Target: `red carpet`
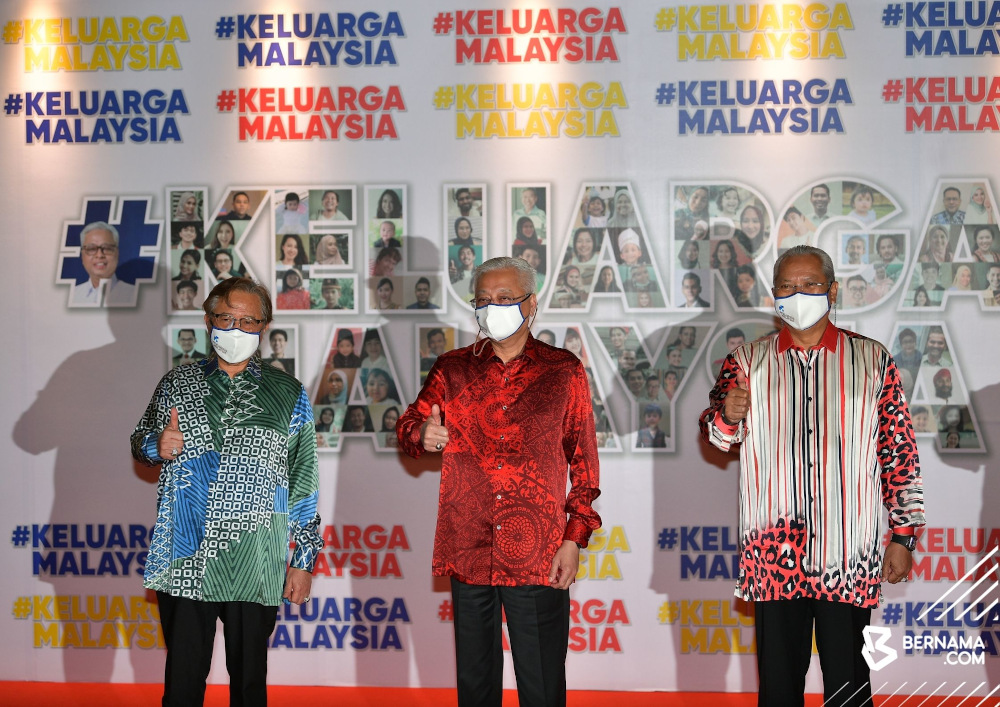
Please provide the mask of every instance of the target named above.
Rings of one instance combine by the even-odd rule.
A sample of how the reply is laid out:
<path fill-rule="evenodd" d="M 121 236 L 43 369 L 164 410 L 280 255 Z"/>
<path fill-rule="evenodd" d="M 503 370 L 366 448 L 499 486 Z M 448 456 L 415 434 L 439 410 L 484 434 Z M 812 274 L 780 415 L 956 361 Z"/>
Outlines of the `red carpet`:
<path fill-rule="evenodd" d="M 0 682 L 0 704 L 4 707 L 123 707 L 155 706 L 160 703 L 161 685 Z M 310 705 L 335 705 L 339 707 L 451 707 L 457 703 L 452 689 L 360 688 L 296 687 L 272 686 L 269 690 L 269 704 L 274 707 Z M 756 695 L 727 693 L 665 693 L 569 691 L 567 707 L 733 707 L 756 707 Z M 228 686 L 209 686 L 205 707 L 228 707 Z M 922 697 L 901 698 L 885 701 L 876 697 L 875 702 L 879 707 L 908 707 L 922 703 Z M 932 697 L 923 707 L 956 707 L 962 701 L 959 697 L 946 700 Z M 517 707 L 516 691 L 505 691 L 504 707 Z M 806 697 L 806 707 L 821 707 L 822 699 L 818 694 Z M 986 703 L 979 703 L 983 707 L 998 707 L 1000 700 L 992 698 Z"/>

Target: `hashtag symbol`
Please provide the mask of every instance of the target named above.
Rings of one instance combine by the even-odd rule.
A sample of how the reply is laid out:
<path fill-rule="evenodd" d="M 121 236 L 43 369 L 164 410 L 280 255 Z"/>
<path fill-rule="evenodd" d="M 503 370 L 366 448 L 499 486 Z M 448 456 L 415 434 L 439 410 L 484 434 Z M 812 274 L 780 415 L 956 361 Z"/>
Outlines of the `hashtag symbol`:
<path fill-rule="evenodd" d="M 676 10 L 672 8 L 663 8 L 657 14 L 655 20 L 655 26 L 658 31 L 668 31 L 674 28 L 676 21 Z"/>
<path fill-rule="evenodd" d="M 659 533 L 658 542 L 660 549 L 673 549 L 677 542 L 678 532 L 676 528 L 665 528 Z"/>
<path fill-rule="evenodd" d="M 438 614 L 441 621 L 453 621 L 454 618 L 453 613 L 453 606 L 451 600 L 446 599 L 440 604 Z"/>
<path fill-rule="evenodd" d="M 887 5 L 883 11 L 882 16 L 883 25 L 887 27 L 896 26 L 900 23 L 904 16 L 903 8 L 902 4 L 895 3 Z"/>
<path fill-rule="evenodd" d="M 679 614 L 678 602 L 665 601 L 660 607 L 658 611 L 658 619 L 660 624 L 671 624 L 675 622 Z"/>
<path fill-rule="evenodd" d="M 218 38 L 229 38 L 233 33 L 235 29 L 235 21 L 233 17 L 220 17 L 216 25 L 216 33 Z"/>
<path fill-rule="evenodd" d="M 19 525 L 13 530 L 11 539 L 12 543 L 15 547 L 23 547 L 28 544 L 30 537 L 30 531 L 28 526 L 24 525 Z"/>
<path fill-rule="evenodd" d="M 4 108 L 7 115 L 16 115 L 20 113 L 23 105 L 23 97 L 19 94 L 9 94 L 5 100 L 4 104 Z"/>
<path fill-rule="evenodd" d="M 221 112 L 227 112 L 232 111 L 236 103 L 236 94 L 234 90 L 222 90 L 217 98 L 217 109 Z"/>
<path fill-rule="evenodd" d="M 454 89 L 451 87 L 439 87 L 434 94 L 434 104 L 436 109 L 450 108 L 454 103 Z"/>
<path fill-rule="evenodd" d="M 435 34 L 449 34 L 453 25 L 453 18 L 450 12 L 439 12 L 434 21 L 433 28 Z"/>
<path fill-rule="evenodd" d="M 885 605 L 882 615 L 883 623 L 887 625 L 896 625 L 901 621 L 903 614 L 903 609 L 901 605 L 897 603 L 890 603 Z"/>
<path fill-rule="evenodd" d="M 9 21 L 4 25 L 3 36 L 4 43 L 15 43 L 19 41 L 23 35 L 23 27 L 20 21 Z"/>
<path fill-rule="evenodd" d="M 889 102 L 898 102 L 903 94 L 903 82 L 898 79 L 889 79 L 884 85 L 882 95 L 884 101 Z"/>
<path fill-rule="evenodd" d="M 676 95 L 676 88 L 673 84 L 661 83 L 656 92 L 656 102 L 660 105 L 667 105 L 671 104 Z"/>
<path fill-rule="evenodd" d="M 31 597 L 20 597 L 15 600 L 12 613 L 16 619 L 22 619 L 27 618 L 31 615 L 32 609 Z"/>

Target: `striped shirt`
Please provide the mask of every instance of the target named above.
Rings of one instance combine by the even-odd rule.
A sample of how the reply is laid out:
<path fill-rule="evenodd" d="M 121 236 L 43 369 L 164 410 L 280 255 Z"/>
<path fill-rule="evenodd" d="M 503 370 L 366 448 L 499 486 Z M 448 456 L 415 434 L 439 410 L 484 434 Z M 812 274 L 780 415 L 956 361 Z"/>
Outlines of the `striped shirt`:
<path fill-rule="evenodd" d="M 275 606 L 281 603 L 290 539 L 295 542 L 290 567 L 311 571 L 322 544 L 317 511 L 318 471 L 313 415 L 305 390 L 295 378 L 271 366 L 263 365 L 256 354 L 241 373 L 232 378 L 219 368 L 215 355 L 197 362 L 176 367 L 163 377 L 131 438 L 133 457 L 148 465 L 163 464 L 158 483 L 157 516 L 144 573 L 144 587 L 181 597 L 212 602 L 243 601 Z M 158 435 L 169 424 L 172 408 L 177 408 L 183 446 L 176 460 L 164 461 L 157 452 Z"/>
<path fill-rule="evenodd" d="M 726 359 L 700 422 L 703 438 L 725 452 L 740 442 L 740 574 L 736 595 L 748 600 L 809 598 L 830 600 L 866 607 L 878 606 L 881 579 L 880 506 L 887 507 L 891 528 L 924 525 L 922 484 L 915 440 L 898 370 L 891 356 L 880 343 L 829 324 L 819 344 L 807 351 L 795 346 L 787 330 L 738 347 Z M 749 414 L 736 426 L 727 425 L 721 416 L 726 395 L 737 385 L 737 373 L 744 374 L 750 394 Z"/>

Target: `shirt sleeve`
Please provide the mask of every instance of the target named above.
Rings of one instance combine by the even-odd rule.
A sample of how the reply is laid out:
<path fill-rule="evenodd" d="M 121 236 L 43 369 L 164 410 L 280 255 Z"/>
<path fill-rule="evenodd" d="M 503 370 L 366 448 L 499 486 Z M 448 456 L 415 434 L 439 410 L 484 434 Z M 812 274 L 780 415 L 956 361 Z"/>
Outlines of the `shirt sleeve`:
<path fill-rule="evenodd" d="M 302 388 L 290 421 L 288 443 L 289 510 L 288 516 L 289 534 L 295 545 L 290 563 L 291 568 L 312 572 L 317 556 L 324 544 L 319 528 L 321 520 L 317 511 L 318 495 L 318 463 L 313 413 L 306 391 Z"/>
<path fill-rule="evenodd" d="M 887 354 L 888 362 L 882 391 L 878 404 L 879 425 L 878 440 L 878 455 L 882 469 L 881 482 L 883 503 L 889 513 L 889 527 L 921 526 L 925 524 L 922 482 L 916 441 L 898 369 L 893 359 Z"/>
<path fill-rule="evenodd" d="M 563 445 L 568 464 L 571 488 L 567 497 L 566 510 L 568 517 L 564 538 L 586 547 L 593 531 L 601 526 L 601 519 L 592 506 L 594 500 L 600 495 L 599 482 L 599 456 L 596 443 L 596 433 L 589 382 L 583 364 L 578 362 L 571 384 L 569 408 L 563 422 Z"/>
<path fill-rule="evenodd" d="M 409 405 L 398 421 L 396 428 L 396 432 L 400 447 L 406 454 L 414 458 L 419 458 L 425 451 L 421 442 L 421 428 L 431 414 L 432 405 L 437 404 L 444 415 L 447 389 L 440 356 L 435 362 L 428 374 L 424 384 L 415 401 Z"/>
<path fill-rule="evenodd" d="M 156 466 L 165 460 L 158 454 L 157 445 L 159 436 L 170 422 L 170 415 L 168 375 L 160 380 L 146 409 L 132 433 L 130 438 L 132 456 L 138 461 L 148 466 Z"/>
<path fill-rule="evenodd" d="M 746 435 L 746 428 L 743 419 L 736 425 L 730 425 L 723 420 L 722 413 L 727 393 L 737 386 L 737 375 L 740 370 L 740 366 L 733 355 L 729 354 L 724 361 L 715 385 L 709 393 L 709 407 L 704 410 L 699 419 L 699 426 L 703 440 L 724 451 L 729 451 L 734 444 L 742 443 Z"/>

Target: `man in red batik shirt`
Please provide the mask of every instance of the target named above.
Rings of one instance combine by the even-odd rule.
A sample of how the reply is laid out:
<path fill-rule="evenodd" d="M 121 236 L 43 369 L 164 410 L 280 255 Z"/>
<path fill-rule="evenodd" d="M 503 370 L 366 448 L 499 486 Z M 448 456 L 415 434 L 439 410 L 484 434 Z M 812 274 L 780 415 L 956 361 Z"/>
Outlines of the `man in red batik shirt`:
<path fill-rule="evenodd" d="M 501 706 L 503 654 L 501 639 L 501 613 L 505 613 L 521 706 L 555 707 L 566 704 L 565 664 L 569 626 L 569 587 L 576 579 L 580 552 L 601 522 L 591 503 L 599 496 L 599 465 L 589 383 L 582 363 L 573 353 L 536 341 L 529 332 L 537 307 L 534 270 L 521 259 L 502 257 L 489 260 L 477 268 L 471 281 L 477 322 L 486 340 L 441 355 L 435 362 L 416 401 L 406 411 L 396 427 L 401 449 L 415 458 L 426 452 L 442 452 L 439 510 L 433 556 L 433 575 L 451 576 L 459 706 Z M 567 468 L 572 488 L 567 495 Z"/>

